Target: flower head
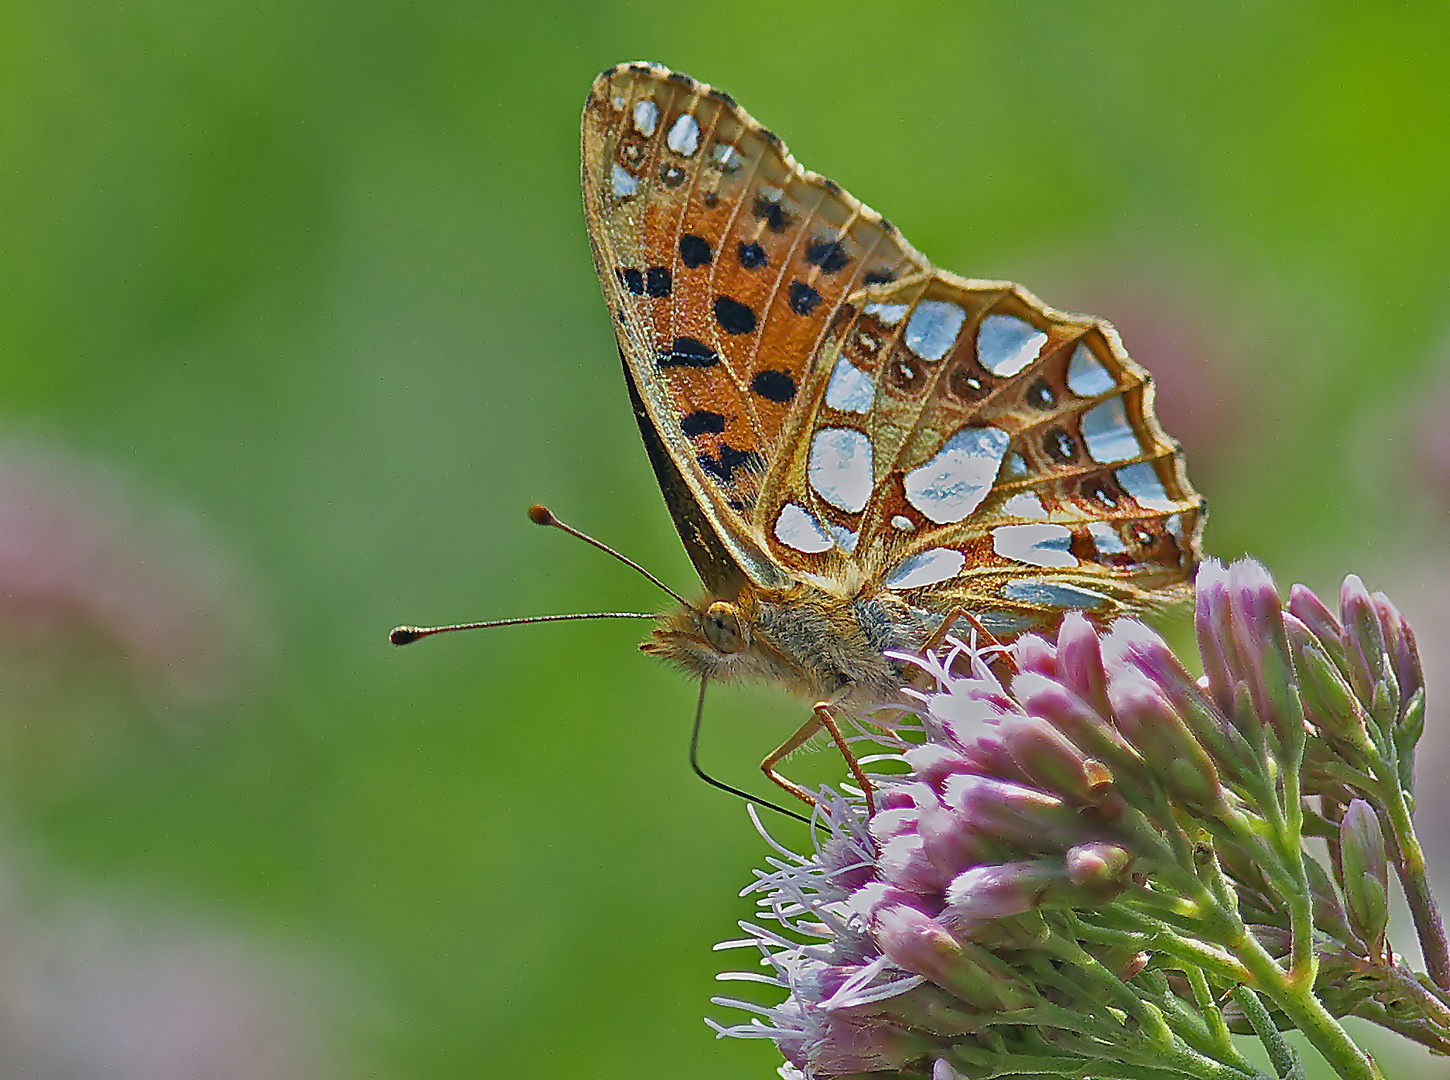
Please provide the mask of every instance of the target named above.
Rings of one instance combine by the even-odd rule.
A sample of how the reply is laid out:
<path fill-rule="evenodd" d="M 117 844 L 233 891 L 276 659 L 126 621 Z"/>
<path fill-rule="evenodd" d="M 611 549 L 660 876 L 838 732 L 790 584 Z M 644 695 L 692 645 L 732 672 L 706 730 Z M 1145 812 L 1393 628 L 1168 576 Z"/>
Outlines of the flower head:
<path fill-rule="evenodd" d="M 1166 1055 L 1234 1063 L 1233 1047 L 1205 1045 L 1201 1014 L 1220 996 L 1245 985 L 1272 997 L 1269 970 L 1307 994 L 1321 968 L 1338 1000 L 1369 1000 L 1363 970 L 1381 960 L 1387 880 L 1379 820 L 1365 800 L 1326 798 L 1316 813 L 1339 838 L 1333 876 L 1301 849 L 1304 794 L 1348 793 L 1345 777 L 1361 777 L 1385 806 L 1381 749 L 1395 741 L 1370 735 L 1403 729 L 1424 696 L 1412 635 L 1391 604 L 1348 579 L 1338 618 L 1306 590 L 1296 588 L 1286 612 L 1262 566 L 1207 564 L 1200 573 L 1196 618 L 1205 676 L 1196 681 L 1157 634 L 1127 619 L 1101 633 L 1079 614 L 1066 616 L 1054 640 L 1026 636 L 1013 645 L 1014 676 L 1001 683 L 980 654 L 958 643 L 945 654 L 915 659 L 923 678 L 907 692 L 918 703 L 920 741 L 879 735 L 905 771 L 875 777 L 878 812 L 867 822 L 863 801 L 825 788 L 815 818 L 825 837 L 812 857 L 779 852 L 752 887 L 762 911 L 738 945 L 758 949 L 786 1000 L 770 1007 L 720 998 L 757 1015 L 720 1033 L 773 1039 L 799 1075 L 827 1078 L 865 1072 L 924 1077 L 970 1075 L 1005 1067 L 1024 1055 L 1091 1074 L 1095 1060 L 1162 1066 Z M 1321 787 L 1301 789 L 1298 762 L 1311 746 Z M 1328 755 L 1357 750 L 1356 768 L 1330 769 Z"/>

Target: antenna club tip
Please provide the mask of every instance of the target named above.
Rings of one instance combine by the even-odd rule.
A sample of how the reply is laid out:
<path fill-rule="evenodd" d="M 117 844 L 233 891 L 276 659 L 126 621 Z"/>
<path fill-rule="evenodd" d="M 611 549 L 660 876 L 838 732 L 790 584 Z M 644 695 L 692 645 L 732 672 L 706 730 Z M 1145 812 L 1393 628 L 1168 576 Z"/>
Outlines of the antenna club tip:
<path fill-rule="evenodd" d="M 418 627 L 400 626 L 390 631 L 389 640 L 393 645 L 400 646 L 409 644 L 419 639 L 422 635 Z"/>
<path fill-rule="evenodd" d="M 528 516 L 533 523 L 543 526 L 556 525 L 557 520 L 549 509 L 540 504 L 532 504 L 528 510 Z"/>

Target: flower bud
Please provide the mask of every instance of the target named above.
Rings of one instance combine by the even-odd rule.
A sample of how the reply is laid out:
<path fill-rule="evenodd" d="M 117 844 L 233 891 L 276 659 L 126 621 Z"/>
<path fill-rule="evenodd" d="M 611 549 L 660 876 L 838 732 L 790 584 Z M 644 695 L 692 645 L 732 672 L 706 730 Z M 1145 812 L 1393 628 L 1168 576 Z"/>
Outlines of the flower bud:
<path fill-rule="evenodd" d="M 954 878 L 947 889 L 945 916 L 959 933 L 968 938 L 992 921 L 1026 913 L 1037 905 L 1042 894 L 1050 887 L 1064 881 L 1064 872 L 1058 867 L 1039 861 L 1016 861 L 970 867 Z"/>
<path fill-rule="evenodd" d="M 1077 747 L 1045 721 L 1030 716 L 1005 720 L 999 729 L 1003 745 L 1026 777 L 1043 789 L 1077 804 L 1096 802 L 1099 793 L 1093 789 L 1101 774 L 1089 770 L 1087 758 Z"/>
<path fill-rule="evenodd" d="M 832 887 L 847 893 L 859 888 L 874 878 L 874 866 L 871 859 L 872 851 L 870 843 L 863 839 L 849 834 L 839 833 L 822 841 L 820 846 L 818 860 L 822 871 Z"/>
<path fill-rule="evenodd" d="M 983 732 L 990 731 L 1002 716 L 1019 711 L 1014 703 L 1007 703 L 1007 708 L 990 693 L 973 693 L 977 680 L 955 683 L 951 690 L 930 695 L 926 700 L 925 715 L 939 728 L 947 743 L 965 748 Z"/>
<path fill-rule="evenodd" d="M 884 880 L 907 892 L 929 894 L 938 892 L 947 882 L 927 855 L 922 837 L 916 832 L 905 832 L 895 836 L 882 846 L 878 859 L 878 872 Z"/>
<path fill-rule="evenodd" d="M 1327 871 L 1320 861 L 1314 858 L 1305 858 L 1303 862 L 1310 887 L 1314 924 L 1317 930 L 1328 935 L 1338 941 L 1348 943 L 1353 939 L 1339 896 Z"/>
<path fill-rule="evenodd" d="M 875 910 L 889 894 L 894 894 L 896 890 L 885 882 L 874 880 L 862 886 L 850 894 L 846 901 L 846 907 L 869 920 L 873 915 Z"/>
<path fill-rule="evenodd" d="M 1057 650 L 1053 645 L 1039 635 L 1027 634 L 1019 638 L 1012 647 L 1012 658 L 1018 671 L 1032 671 L 1054 678 L 1058 673 Z"/>
<path fill-rule="evenodd" d="M 1006 851 L 1039 852 L 1061 851 L 1082 839 L 1084 824 L 1079 814 L 1060 799 L 1036 788 L 985 777 L 957 776 L 948 782 L 944 795 L 946 804 L 960 813 L 965 827 L 981 839 L 999 845 Z"/>
<path fill-rule="evenodd" d="M 1372 701 L 1373 686 L 1377 678 L 1379 659 L 1385 652 L 1383 633 L 1374 611 L 1373 599 L 1358 576 L 1351 574 L 1345 578 L 1341 588 L 1341 617 L 1344 627 L 1342 639 L 1345 647 L 1349 679 L 1357 697 L 1367 705 Z"/>
<path fill-rule="evenodd" d="M 1383 834 L 1377 815 L 1366 800 L 1355 798 L 1346 809 L 1340 824 L 1339 854 L 1346 907 L 1350 922 L 1362 942 L 1376 951 L 1387 926 L 1388 916 L 1388 868 Z"/>
<path fill-rule="evenodd" d="M 1299 644 L 1295 652 L 1303 702 L 1314 724 L 1327 734 L 1360 744 L 1367 736 L 1364 725 L 1365 713 L 1349 684 L 1326 652 L 1311 638 Z M 1295 630 L 1294 623 L 1289 623 L 1291 631 Z M 1300 635 L 1296 632 L 1294 636 L 1298 642 Z"/>
<path fill-rule="evenodd" d="M 1012 690 L 1029 715 L 1042 718 L 1085 753 L 1101 761 L 1116 775 L 1140 775 L 1143 765 L 1137 753 L 1119 732 L 1081 698 L 1061 683 L 1033 673 L 1018 675 L 1013 682 Z"/>
<path fill-rule="evenodd" d="M 1098 712 L 1106 712 L 1109 708 L 1106 690 L 1107 680 L 1104 669 L 1104 662 L 1097 630 L 1081 612 L 1074 611 L 1065 616 L 1060 626 L 1058 636 L 1058 664 L 1060 681 Z"/>
<path fill-rule="evenodd" d="M 924 813 L 917 827 L 923 846 L 924 853 L 943 880 L 950 880 L 967 867 L 988 857 L 988 845 L 969 828 L 961 815 L 944 807 L 937 807 Z"/>
<path fill-rule="evenodd" d="M 832 1014 L 819 1020 L 822 1031 L 809 1048 L 802 1046 L 794 1056 L 781 1044 L 782 1053 L 799 1064 L 808 1066 L 812 1075 L 827 1075 L 835 1077 L 858 1076 L 897 1071 L 930 1047 L 931 1043 L 920 1036 L 874 1019 Z"/>
<path fill-rule="evenodd" d="M 1341 651 L 1343 627 L 1333 613 L 1313 591 L 1301 584 L 1296 584 L 1291 587 L 1287 608 L 1314 636 L 1320 639 L 1321 647 L 1330 648 Z"/>
<path fill-rule="evenodd" d="M 952 774 L 978 771 L 971 760 L 957 749 L 933 742 L 929 742 L 909 748 L 904 755 L 916 778 L 939 790 L 947 777 Z"/>
<path fill-rule="evenodd" d="M 966 1080 L 965 1076 L 954 1068 L 945 1059 L 939 1058 L 933 1064 L 931 1080 Z"/>
<path fill-rule="evenodd" d="M 1255 768 L 1253 751 L 1204 692 L 1158 634 L 1142 623 L 1131 619 L 1117 620 L 1103 641 L 1104 666 L 1111 672 L 1130 665 L 1156 686 L 1221 769 L 1233 776 Z"/>
<path fill-rule="evenodd" d="M 1230 568 L 1230 591 L 1233 602 L 1235 639 L 1232 646 L 1238 660 L 1238 677 L 1246 682 L 1258 718 L 1276 732 L 1282 744 L 1300 738 L 1302 719 L 1292 685 L 1293 669 L 1283 622 L 1281 605 L 1271 577 L 1263 565 L 1253 560 L 1241 559 Z"/>
<path fill-rule="evenodd" d="M 1186 805 L 1211 815 L 1221 809 L 1223 794 L 1217 769 L 1206 751 L 1155 685 L 1132 669 L 1118 669 L 1109 686 L 1109 695 L 1119 729 L 1138 751 L 1164 788 Z"/>
<path fill-rule="evenodd" d="M 915 803 L 910 794 L 899 787 L 884 787 L 877 792 L 876 801 L 878 813 L 888 810 L 901 809 L 915 809 Z"/>
<path fill-rule="evenodd" d="M 1424 686 L 1424 678 L 1416 641 L 1413 631 L 1398 608 L 1382 593 L 1376 592 L 1373 597 L 1377 613 L 1385 633 L 1390 660 L 1393 665 L 1402 701 L 1407 702 Z"/>
<path fill-rule="evenodd" d="M 878 810 L 868 823 L 869 833 L 879 846 L 883 846 L 898 834 L 910 832 L 916 828 L 922 812 L 921 808 L 914 804 L 885 810 Z"/>
<path fill-rule="evenodd" d="M 1234 680 L 1230 668 L 1233 653 L 1229 645 L 1231 626 L 1228 571 L 1217 559 L 1208 558 L 1200 565 L 1195 578 L 1196 596 L 1194 622 L 1208 691 L 1223 714 L 1232 717 L 1235 704 Z"/>
<path fill-rule="evenodd" d="M 1068 851 L 1066 859 L 1066 872 L 1068 880 L 1074 885 L 1090 891 L 1094 896 L 1104 897 L 1116 894 L 1127 884 L 1134 859 L 1131 852 L 1121 845 L 1098 841 L 1077 845 Z"/>
<path fill-rule="evenodd" d="M 905 904 L 878 908 L 872 923 L 872 934 L 883 954 L 903 969 L 921 975 L 980 1009 L 1003 1009 L 1017 1006 L 1025 999 L 1017 979 L 986 951 L 958 941 L 941 922 Z"/>

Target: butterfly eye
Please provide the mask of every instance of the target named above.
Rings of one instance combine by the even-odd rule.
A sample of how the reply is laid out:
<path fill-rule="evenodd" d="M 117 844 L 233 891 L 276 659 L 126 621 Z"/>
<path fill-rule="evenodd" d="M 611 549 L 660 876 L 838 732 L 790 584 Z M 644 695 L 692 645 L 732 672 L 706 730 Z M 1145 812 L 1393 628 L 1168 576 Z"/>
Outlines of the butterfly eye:
<path fill-rule="evenodd" d="M 734 605 L 724 602 L 715 602 L 710 605 L 705 614 L 703 622 L 703 632 L 708 643 L 721 653 L 733 653 L 739 651 L 743 643 L 741 628 Z"/>

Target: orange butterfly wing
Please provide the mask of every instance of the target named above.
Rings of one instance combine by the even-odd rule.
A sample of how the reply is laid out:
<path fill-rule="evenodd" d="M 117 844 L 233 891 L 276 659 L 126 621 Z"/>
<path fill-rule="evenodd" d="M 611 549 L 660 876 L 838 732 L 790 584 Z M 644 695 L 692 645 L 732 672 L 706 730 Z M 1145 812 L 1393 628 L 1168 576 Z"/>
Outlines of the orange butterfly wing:
<path fill-rule="evenodd" d="M 1149 375 L 1128 358 L 1110 325 L 1054 311 L 1011 283 L 967 280 L 934 269 L 890 224 L 826 179 L 800 169 L 780 142 L 719 91 L 651 64 L 613 68 L 597 79 L 583 116 L 583 191 L 596 265 L 611 310 L 639 425 L 677 527 L 708 588 L 728 596 L 746 582 L 777 589 L 803 579 L 893 590 L 926 612 L 970 609 L 992 632 L 1007 636 L 1050 624 L 1067 607 L 1104 617 L 1170 597 L 1191 575 L 1198 557 L 1203 503 L 1186 481 L 1180 453 L 1155 420 Z"/>
<path fill-rule="evenodd" d="M 922 271 L 930 265 L 887 222 L 830 181 L 800 169 L 777 138 L 739 109 L 727 94 L 650 64 L 629 64 L 605 72 L 596 82 L 584 110 L 582 126 L 583 196 L 593 251 L 648 447 L 683 539 L 708 587 L 723 592 L 735 568 L 758 585 L 782 586 L 790 579 L 750 521 L 768 466 L 785 448 L 788 421 L 837 310 L 862 285 Z"/>

